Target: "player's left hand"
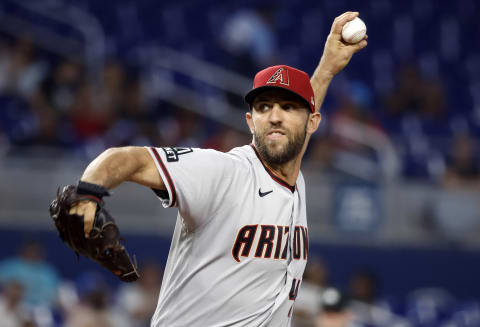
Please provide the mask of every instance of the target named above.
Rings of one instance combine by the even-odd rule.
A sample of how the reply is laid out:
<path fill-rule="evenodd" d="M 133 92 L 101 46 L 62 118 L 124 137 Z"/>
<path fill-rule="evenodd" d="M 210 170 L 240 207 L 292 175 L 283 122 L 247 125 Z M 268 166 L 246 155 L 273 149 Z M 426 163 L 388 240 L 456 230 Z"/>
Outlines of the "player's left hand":
<path fill-rule="evenodd" d="M 350 44 L 343 41 L 341 34 L 344 25 L 358 16 L 359 12 L 346 12 L 335 18 L 325 45 L 323 54 L 318 67 L 325 73 L 331 76 L 331 78 L 343 69 L 347 65 L 354 54 L 367 46 L 367 40 L 368 36 L 366 35 L 363 40 L 355 44 Z"/>
<path fill-rule="evenodd" d="M 59 233 L 60 238 L 78 255 L 82 255 L 93 260 L 112 272 L 121 280 L 127 282 L 136 281 L 139 277 L 135 259 L 132 261 L 125 247 L 121 242 L 120 231 L 113 218 L 105 208 L 102 198 L 97 196 L 97 194 L 108 194 L 108 191 L 99 192 L 95 195 L 91 194 L 78 193 L 78 186 L 72 185 L 66 185 L 62 190 L 58 189 L 56 198 L 52 201 L 49 208 L 50 214 Z M 89 217 L 92 221 L 87 223 L 90 225 L 87 229 L 86 215 L 93 215 L 93 217 Z M 97 185 L 97 189 L 102 188 Z M 89 235 L 88 239 L 85 234 Z"/>

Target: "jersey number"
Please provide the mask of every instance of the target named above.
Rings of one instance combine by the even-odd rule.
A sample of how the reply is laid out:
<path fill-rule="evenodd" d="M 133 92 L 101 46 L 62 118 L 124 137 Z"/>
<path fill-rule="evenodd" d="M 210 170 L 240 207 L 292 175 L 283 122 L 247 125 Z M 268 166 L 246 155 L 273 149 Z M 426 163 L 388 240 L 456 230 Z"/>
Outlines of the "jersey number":
<path fill-rule="evenodd" d="M 293 301 L 296 299 L 298 292 L 299 287 L 301 280 L 293 279 L 290 292 L 289 293 L 289 299 Z"/>
<path fill-rule="evenodd" d="M 289 299 L 293 301 L 295 301 L 296 298 L 298 293 L 299 286 L 301 282 L 301 280 L 293 279 L 291 287 L 289 294 Z M 292 312 L 293 308 L 293 303 L 288 313 L 288 317 L 291 317 Z"/>

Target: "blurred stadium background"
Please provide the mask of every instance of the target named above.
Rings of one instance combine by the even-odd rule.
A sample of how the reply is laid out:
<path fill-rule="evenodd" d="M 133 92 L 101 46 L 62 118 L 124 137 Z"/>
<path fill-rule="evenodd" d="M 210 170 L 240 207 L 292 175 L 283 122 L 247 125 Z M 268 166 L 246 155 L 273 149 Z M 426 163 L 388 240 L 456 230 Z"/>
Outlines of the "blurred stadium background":
<path fill-rule="evenodd" d="M 310 262 L 297 300 L 295 326 L 386 326 L 443 327 L 480 326 L 480 164 L 479 149 L 480 121 L 480 5 L 479 1 L 389 0 L 349 1 L 345 0 L 225 1 L 203 0 L 36 1 L 0 0 L 0 326 L 147 326 L 160 286 L 161 270 L 167 257 L 176 211 L 163 209 L 151 191 L 132 185 L 121 185 L 107 204 L 117 218 L 130 250 L 136 253 L 145 277 L 136 285 L 121 285 L 110 275 L 84 259 L 78 260 L 58 239 L 46 210 L 58 186 L 75 182 L 91 159 L 110 146 L 134 145 L 206 147 L 225 151 L 250 141 L 243 115 L 247 108 L 242 99 L 256 71 L 268 65 L 284 63 L 312 73 L 319 59 L 333 19 L 346 10 L 357 10 L 368 26 L 369 44 L 332 83 L 323 106 L 321 128 L 310 144 L 303 171 L 307 181 L 310 239 Z M 349 300 L 332 291 L 328 287 L 339 289 Z"/>

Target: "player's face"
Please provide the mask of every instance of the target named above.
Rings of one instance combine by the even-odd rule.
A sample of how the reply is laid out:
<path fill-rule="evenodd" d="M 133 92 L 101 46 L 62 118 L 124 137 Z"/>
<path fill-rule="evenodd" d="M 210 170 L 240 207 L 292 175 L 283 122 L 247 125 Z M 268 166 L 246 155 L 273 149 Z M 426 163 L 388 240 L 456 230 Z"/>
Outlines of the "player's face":
<path fill-rule="evenodd" d="M 260 94 L 254 99 L 251 120 L 253 127 L 254 142 L 263 159 L 269 164 L 273 166 L 280 166 L 292 160 L 298 156 L 302 150 L 307 134 L 307 127 L 309 116 L 309 109 L 306 103 L 294 95 L 282 90 L 271 90 Z"/>

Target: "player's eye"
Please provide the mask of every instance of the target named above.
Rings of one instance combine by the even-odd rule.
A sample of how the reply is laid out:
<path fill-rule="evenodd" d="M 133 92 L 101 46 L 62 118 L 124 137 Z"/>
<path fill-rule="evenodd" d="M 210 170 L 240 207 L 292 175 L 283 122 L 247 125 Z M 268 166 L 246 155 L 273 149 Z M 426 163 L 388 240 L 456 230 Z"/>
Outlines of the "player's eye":
<path fill-rule="evenodd" d="M 287 110 L 291 110 L 296 108 L 296 105 L 292 103 L 286 103 L 282 104 L 282 109 Z"/>
<path fill-rule="evenodd" d="M 261 112 L 269 110 L 271 108 L 271 104 L 270 104 L 266 102 L 259 102 L 256 107 L 257 110 Z"/>

